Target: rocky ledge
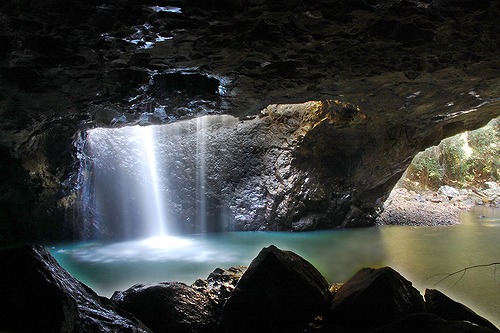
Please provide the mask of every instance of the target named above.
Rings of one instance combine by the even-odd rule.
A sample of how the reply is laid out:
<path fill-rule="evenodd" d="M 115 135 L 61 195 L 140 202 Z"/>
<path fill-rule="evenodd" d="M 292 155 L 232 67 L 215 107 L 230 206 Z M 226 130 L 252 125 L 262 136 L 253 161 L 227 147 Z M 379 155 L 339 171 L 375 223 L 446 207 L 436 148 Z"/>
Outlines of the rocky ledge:
<path fill-rule="evenodd" d="M 426 290 L 424 299 L 408 280 L 391 268 L 363 268 L 342 285 L 329 286 L 320 273 L 308 262 L 293 252 L 281 250 L 272 245 L 263 249 L 248 267 L 236 267 L 225 270 L 217 269 L 205 280 L 198 280 L 191 286 L 177 282 L 166 282 L 148 285 L 138 284 L 124 291 L 115 292 L 110 300 L 99 296 L 64 270 L 42 246 L 27 246 L 0 251 L 1 282 L 0 330 L 30 332 L 169 332 L 173 333 L 230 332 L 343 332 L 347 333 L 438 332 L 490 333 L 499 331 L 492 323 L 437 290 Z"/>
<path fill-rule="evenodd" d="M 459 215 L 463 212 L 467 211 L 474 207 L 485 207 L 500 208 L 500 186 L 495 182 L 486 182 L 482 188 L 457 189 L 447 185 L 441 186 L 437 191 L 425 190 L 416 186 L 412 186 L 409 181 L 401 181 L 393 190 L 384 205 L 384 210 L 377 219 L 377 225 L 401 225 L 424 226 L 447 226 L 459 223 Z"/>

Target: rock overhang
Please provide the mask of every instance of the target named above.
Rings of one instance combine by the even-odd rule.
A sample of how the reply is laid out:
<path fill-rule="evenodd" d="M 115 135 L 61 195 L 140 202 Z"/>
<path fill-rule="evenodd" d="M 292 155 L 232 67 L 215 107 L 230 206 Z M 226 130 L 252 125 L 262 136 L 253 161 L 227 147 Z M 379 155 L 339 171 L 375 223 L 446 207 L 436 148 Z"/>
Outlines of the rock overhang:
<path fill-rule="evenodd" d="M 349 176 L 356 185 L 347 194 L 356 196 L 361 212 L 383 198 L 416 152 L 452 134 L 484 125 L 490 119 L 499 115 L 498 44 L 495 16 L 500 12 L 498 3 L 489 1 L 313 1 L 308 3 L 264 1 L 216 2 L 186 1 L 167 3 L 180 9 L 169 10 L 123 1 L 100 3 L 75 2 L 68 4 L 64 16 L 55 1 L 24 7 L 9 1 L 2 3 L 4 32 L 0 37 L 6 47 L 0 55 L 2 79 L 2 144 L 14 160 L 22 160 L 19 168 L 10 163 L 13 173 L 30 175 L 24 182 L 42 185 L 43 200 L 35 204 L 37 211 L 44 211 L 43 206 L 52 206 L 61 191 L 57 184 L 63 183 L 71 171 L 72 139 L 82 128 L 170 122 L 210 113 L 227 113 L 243 119 L 253 119 L 270 105 L 300 103 L 324 100 L 337 100 L 355 105 L 367 116 L 367 121 L 340 129 L 321 125 L 314 130 L 330 128 L 331 133 L 351 144 L 356 142 L 362 149 L 350 152 L 353 160 L 344 159 L 344 165 L 325 159 L 325 165 L 337 165 L 330 172 L 341 172 L 337 179 Z M 159 83 L 167 76 L 179 82 L 173 85 L 166 84 L 169 96 L 155 90 L 154 77 Z M 323 146 L 341 147 L 325 140 L 304 151 L 316 151 L 316 158 L 322 156 Z M 187 93 L 192 78 L 205 84 Z M 198 102 L 190 105 L 188 99 L 198 94 Z M 153 42 L 152 48 L 132 41 Z M 172 95 L 175 91 L 181 91 L 175 103 Z M 216 93 L 214 78 L 220 82 Z"/>

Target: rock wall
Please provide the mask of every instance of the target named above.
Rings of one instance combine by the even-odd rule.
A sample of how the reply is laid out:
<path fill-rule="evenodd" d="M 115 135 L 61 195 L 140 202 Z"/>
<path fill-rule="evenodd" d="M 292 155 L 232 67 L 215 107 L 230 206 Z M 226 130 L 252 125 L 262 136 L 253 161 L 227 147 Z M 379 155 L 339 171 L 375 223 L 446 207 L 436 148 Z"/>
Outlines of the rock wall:
<path fill-rule="evenodd" d="M 79 217 L 73 215 L 78 183 L 76 175 L 78 137 L 84 129 L 97 126 L 120 126 L 138 123 L 166 123 L 211 113 L 225 113 L 266 126 L 269 121 L 294 145 L 293 155 L 268 155 L 269 161 L 257 160 L 254 148 L 261 151 L 266 146 L 242 146 L 242 153 L 265 169 L 284 162 L 283 176 L 296 179 L 276 192 L 274 216 L 265 218 L 266 229 L 300 230 L 336 226 L 361 226 L 371 224 L 379 206 L 416 152 L 458 132 L 479 127 L 500 114 L 498 17 L 500 9 L 499 1 L 333 1 L 183 1 L 138 3 L 125 0 L 63 2 L 58 0 L 24 1 L 7 0 L 0 3 L 0 152 L 2 159 L 0 166 L 0 240 L 79 238 Z M 286 109 L 305 103 L 338 105 L 340 114 L 326 110 L 325 118 L 305 120 L 307 135 L 301 136 L 302 127 L 287 123 Z M 264 196 L 262 192 L 246 187 L 238 191 L 245 216 L 266 216 L 250 204 L 253 196 Z M 259 229 L 262 221 L 254 217 L 252 222 L 236 222 L 234 229 Z M 353 114 L 341 110 L 357 110 Z"/>

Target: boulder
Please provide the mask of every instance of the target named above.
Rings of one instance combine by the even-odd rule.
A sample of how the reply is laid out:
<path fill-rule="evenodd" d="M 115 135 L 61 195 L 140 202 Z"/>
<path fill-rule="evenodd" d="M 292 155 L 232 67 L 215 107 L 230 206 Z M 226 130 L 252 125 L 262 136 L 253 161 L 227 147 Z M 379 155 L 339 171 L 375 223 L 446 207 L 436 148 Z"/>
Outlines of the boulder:
<path fill-rule="evenodd" d="M 330 311 L 325 320 L 326 326 L 335 327 L 348 327 L 352 330 L 364 328 L 377 328 L 394 321 L 409 314 L 423 312 L 425 308 L 424 301 L 418 290 L 413 287 L 411 283 L 390 267 L 384 267 L 379 269 L 365 268 L 361 269 L 338 290 L 330 305 Z"/>
<path fill-rule="evenodd" d="M 457 197 L 460 195 L 460 192 L 456 189 L 453 187 L 447 185 L 443 185 L 445 186 L 441 186 L 438 190 L 438 194 L 439 193 L 449 198 L 450 199 Z"/>
<path fill-rule="evenodd" d="M 260 252 L 237 283 L 236 288 L 224 306 L 221 326 L 223 332 L 255 332 L 272 331 L 301 332 L 307 324 L 319 315 L 322 315 L 327 308 L 331 297 L 326 280 L 310 263 L 293 252 L 281 250 L 272 245 Z"/>
<path fill-rule="evenodd" d="M 448 321 L 432 314 L 423 313 L 409 315 L 372 332 L 370 333 L 398 333 L 402 332 L 409 333 L 447 333 L 445 332 L 454 333 L 491 333 L 496 332 L 484 327 L 475 325 L 469 322 L 461 321 Z"/>
<path fill-rule="evenodd" d="M 140 321 L 119 309 L 107 299 L 99 296 L 87 286 L 77 280 L 61 267 L 46 249 L 41 246 L 24 246 L 0 251 L 0 286 L 0 331 L 51 332 L 151 332 Z"/>
<path fill-rule="evenodd" d="M 175 282 L 165 282 L 156 284 L 137 284 L 124 291 L 119 291 L 114 293 L 111 299 L 121 308 L 139 318 L 143 323 L 149 327 L 156 333 L 168 332 L 169 333 L 184 333 L 213 332 L 217 326 L 217 316 L 214 304 L 210 300 L 206 295 L 183 283 Z"/>
<path fill-rule="evenodd" d="M 453 300 L 438 290 L 432 289 L 425 289 L 425 297 L 427 312 L 438 316 L 446 320 L 463 321 L 467 321 L 493 330 L 498 331 L 497 327 L 486 319 L 478 315 L 474 311 L 462 304 Z"/>
<path fill-rule="evenodd" d="M 488 190 L 488 189 L 495 190 L 500 190 L 500 185 L 496 182 L 492 181 L 488 181 L 484 183 L 484 188 Z"/>

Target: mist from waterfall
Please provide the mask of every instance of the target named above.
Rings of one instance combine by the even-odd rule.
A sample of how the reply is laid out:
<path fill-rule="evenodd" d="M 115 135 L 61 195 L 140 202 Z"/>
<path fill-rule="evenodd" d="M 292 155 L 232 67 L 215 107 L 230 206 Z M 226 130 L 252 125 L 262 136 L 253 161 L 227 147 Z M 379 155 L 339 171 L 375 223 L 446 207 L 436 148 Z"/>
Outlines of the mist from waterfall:
<path fill-rule="evenodd" d="M 88 208 L 83 206 L 86 219 L 96 224 L 97 228 L 109 234 L 118 234 L 120 238 L 159 236 L 165 235 L 168 231 L 168 214 L 163 203 L 168 199 L 169 192 L 165 189 L 160 166 L 157 161 L 158 148 L 155 144 L 155 129 L 151 126 L 135 126 L 112 129 L 108 128 L 97 128 L 88 131 L 85 153 L 91 161 L 90 168 L 87 172 L 90 178 L 84 183 L 86 195 L 91 198 Z M 121 228 L 115 225 L 111 229 L 110 224 L 122 224 Z"/>
<path fill-rule="evenodd" d="M 164 125 L 132 126 L 117 128 L 96 128 L 87 131 L 86 143 L 82 155 L 83 161 L 80 173 L 84 179 L 80 197 L 80 214 L 92 238 L 109 238 L 122 240 L 169 236 L 184 232 L 204 233 L 209 231 L 207 219 L 209 207 L 207 196 L 207 168 L 214 165 L 218 158 L 218 146 L 209 141 L 213 131 L 225 123 L 237 121 L 231 116 L 205 116 L 196 119 Z"/>
<path fill-rule="evenodd" d="M 144 191 L 144 197 L 148 200 L 145 204 L 146 206 L 152 204 L 151 210 L 147 216 L 149 228 L 148 232 L 150 235 L 162 237 L 166 235 L 167 229 L 166 213 L 164 210 L 163 201 L 164 203 L 163 193 L 160 189 L 160 181 L 158 173 L 159 165 L 156 158 L 156 153 L 153 127 L 139 127 L 140 133 L 140 137 L 147 158 L 145 161 L 149 172 L 143 172 L 149 182 L 141 183 L 147 186 L 140 186 Z"/>

